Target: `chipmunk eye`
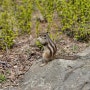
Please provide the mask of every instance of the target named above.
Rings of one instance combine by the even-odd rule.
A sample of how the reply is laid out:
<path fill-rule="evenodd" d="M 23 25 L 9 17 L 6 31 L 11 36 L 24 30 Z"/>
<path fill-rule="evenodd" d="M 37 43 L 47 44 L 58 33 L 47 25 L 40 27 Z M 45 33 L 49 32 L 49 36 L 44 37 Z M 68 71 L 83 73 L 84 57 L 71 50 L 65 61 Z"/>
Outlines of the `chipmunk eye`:
<path fill-rule="evenodd" d="M 46 37 L 46 34 L 44 34 L 44 37 Z"/>
<path fill-rule="evenodd" d="M 40 35 L 39 35 L 40 37 L 42 36 Z"/>

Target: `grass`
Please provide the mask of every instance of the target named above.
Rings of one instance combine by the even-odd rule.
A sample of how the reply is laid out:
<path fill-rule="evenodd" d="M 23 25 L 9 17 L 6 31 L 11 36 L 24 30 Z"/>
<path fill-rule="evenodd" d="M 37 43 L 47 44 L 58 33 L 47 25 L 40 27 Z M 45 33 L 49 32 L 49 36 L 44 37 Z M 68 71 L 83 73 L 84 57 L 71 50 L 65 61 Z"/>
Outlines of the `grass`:
<path fill-rule="evenodd" d="M 7 80 L 6 79 L 6 78 L 4 74 L 0 74 L 0 83 L 1 83 Z"/>

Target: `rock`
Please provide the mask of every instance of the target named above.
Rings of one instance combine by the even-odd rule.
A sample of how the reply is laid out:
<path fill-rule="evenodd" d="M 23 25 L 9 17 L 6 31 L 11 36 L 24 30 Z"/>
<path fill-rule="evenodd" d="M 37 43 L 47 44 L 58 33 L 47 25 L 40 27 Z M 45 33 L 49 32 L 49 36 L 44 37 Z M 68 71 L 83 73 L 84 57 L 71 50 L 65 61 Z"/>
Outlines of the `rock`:
<path fill-rule="evenodd" d="M 84 61 L 79 60 L 75 61 L 66 60 L 60 59 L 56 59 L 58 60 L 55 60 L 51 62 L 50 62 L 46 65 L 42 67 L 39 66 L 39 64 L 34 64 L 31 68 L 26 74 L 23 80 L 23 82 L 21 86 L 22 86 L 22 90 L 83 90 L 80 88 L 85 88 L 85 87 L 90 89 L 90 88 L 89 84 L 88 86 L 87 83 L 90 84 L 89 81 L 90 83 L 90 66 L 85 65 Z M 88 90 L 87 88 L 86 90 Z"/>
<path fill-rule="evenodd" d="M 90 47 L 87 48 L 83 51 L 77 54 L 80 56 L 87 56 L 85 55 L 90 54 Z"/>
<path fill-rule="evenodd" d="M 0 89 L 1 90 L 21 90 L 21 89 L 17 87 L 10 86 L 3 89 Z"/>

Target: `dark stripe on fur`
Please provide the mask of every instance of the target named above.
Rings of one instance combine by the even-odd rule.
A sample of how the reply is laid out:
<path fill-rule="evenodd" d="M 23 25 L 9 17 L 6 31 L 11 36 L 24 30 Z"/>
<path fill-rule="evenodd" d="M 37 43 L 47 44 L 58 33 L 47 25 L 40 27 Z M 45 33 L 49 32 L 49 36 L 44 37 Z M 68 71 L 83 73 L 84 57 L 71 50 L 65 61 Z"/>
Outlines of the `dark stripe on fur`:
<path fill-rule="evenodd" d="M 53 52 L 52 52 L 50 47 L 47 45 L 47 49 L 48 48 L 50 52 L 50 56 L 52 56 Z"/>

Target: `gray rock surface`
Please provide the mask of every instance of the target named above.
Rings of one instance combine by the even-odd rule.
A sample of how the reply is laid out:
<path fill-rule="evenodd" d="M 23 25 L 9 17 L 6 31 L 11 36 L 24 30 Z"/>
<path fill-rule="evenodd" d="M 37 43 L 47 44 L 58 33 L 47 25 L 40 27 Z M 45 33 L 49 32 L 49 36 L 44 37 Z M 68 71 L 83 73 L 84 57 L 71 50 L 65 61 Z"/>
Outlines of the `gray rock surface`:
<path fill-rule="evenodd" d="M 82 53 L 83 55 L 81 55 L 81 53 L 79 53 L 81 56 L 85 56 L 72 62 L 72 60 L 63 60 L 63 59 L 57 59 L 50 62 L 46 65 L 42 67 L 40 67 L 40 62 L 38 63 L 34 63 L 33 66 L 30 69 L 29 71 L 24 75 L 24 77 L 21 83 L 20 83 L 20 86 L 15 88 L 15 87 L 12 88 L 12 87 L 9 87 L 7 89 L 1 89 L 1 90 L 90 90 L 90 47 L 87 50 L 85 50 L 85 52 Z M 83 53 L 87 53 L 87 54 L 83 54 Z M 88 53 L 87 53 L 87 50 L 88 50 Z"/>
<path fill-rule="evenodd" d="M 82 56 L 83 56 L 83 57 L 88 55 L 89 53 L 90 55 L 90 47 L 87 48 L 83 51 L 77 54 L 77 55 Z"/>

